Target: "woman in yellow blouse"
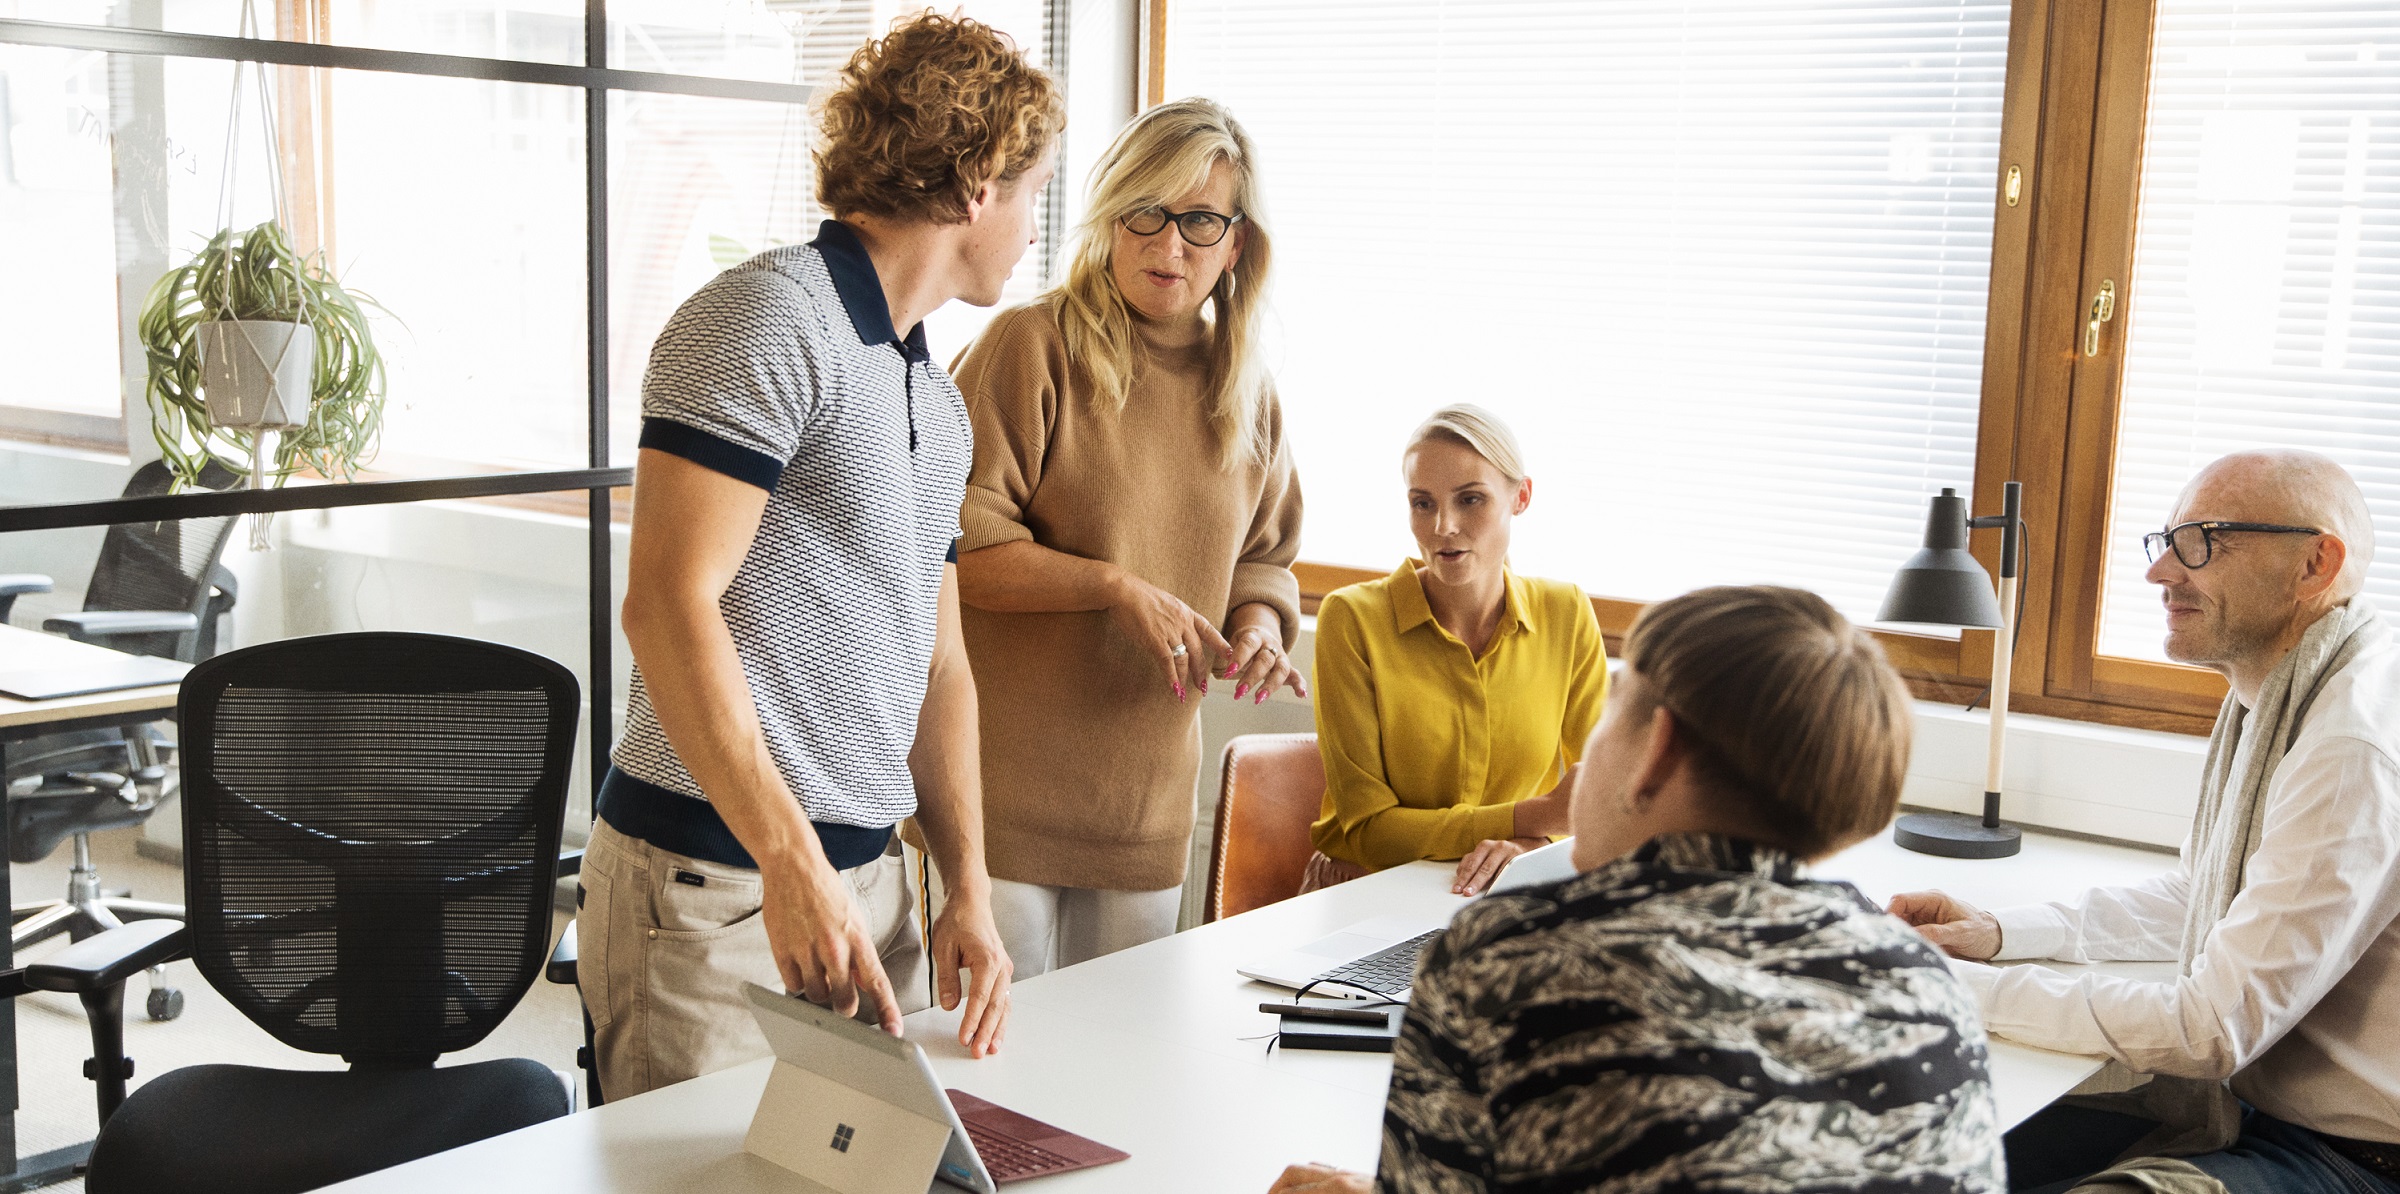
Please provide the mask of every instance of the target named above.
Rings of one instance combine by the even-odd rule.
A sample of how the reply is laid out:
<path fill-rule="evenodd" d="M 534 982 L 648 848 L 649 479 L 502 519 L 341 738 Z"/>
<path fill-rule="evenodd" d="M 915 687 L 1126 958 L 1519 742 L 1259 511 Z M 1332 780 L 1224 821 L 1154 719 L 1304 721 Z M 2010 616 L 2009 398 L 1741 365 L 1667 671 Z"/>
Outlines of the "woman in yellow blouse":
<path fill-rule="evenodd" d="M 1460 860 L 1453 889 L 1467 895 L 1482 890 L 1511 858 L 1566 830 L 1568 779 L 1602 707 L 1607 678 L 1604 643 L 1589 601 L 1574 584 L 1515 575 L 1506 565 L 1512 521 L 1529 506 L 1532 490 L 1515 437 L 1494 415 L 1462 403 L 1439 410 L 1413 433 L 1403 456 L 1412 531 L 1421 553 L 1386 577 L 1328 593 L 1319 611 L 1315 650 L 1315 716 L 1327 782 L 1306 884 L 1310 890 L 1418 859 Z"/>

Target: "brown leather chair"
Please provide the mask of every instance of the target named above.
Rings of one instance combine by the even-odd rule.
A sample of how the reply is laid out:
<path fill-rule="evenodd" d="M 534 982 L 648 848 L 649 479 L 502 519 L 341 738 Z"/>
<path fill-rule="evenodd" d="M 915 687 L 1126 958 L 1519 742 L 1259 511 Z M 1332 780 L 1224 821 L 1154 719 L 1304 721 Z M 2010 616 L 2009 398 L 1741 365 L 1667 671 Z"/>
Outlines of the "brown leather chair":
<path fill-rule="evenodd" d="M 1203 919 L 1207 923 L 1298 895 L 1313 848 L 1309 829 L 1318 816 L 1326 785 L 1315 734 L 1255 734 L 1235 737 L 1224 747 L 1222 783 L 1213 839 Z"/>

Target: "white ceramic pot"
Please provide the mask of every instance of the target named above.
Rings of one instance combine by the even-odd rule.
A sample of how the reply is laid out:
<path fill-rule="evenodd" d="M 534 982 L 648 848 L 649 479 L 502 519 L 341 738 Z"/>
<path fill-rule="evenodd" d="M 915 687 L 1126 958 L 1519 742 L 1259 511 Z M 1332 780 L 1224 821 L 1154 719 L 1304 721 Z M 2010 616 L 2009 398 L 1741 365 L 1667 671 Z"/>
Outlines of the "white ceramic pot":
<path fill-rule="evenodd" d="M 219 321 L 201 324 L 195 331 L 202 363 L 202 386 L 212 422 L 218 427 L 234 429 L 288 429 L 305 425 L 311 404 L 315 341 L 313 329 L 304 324 L 275 321 Z"/>

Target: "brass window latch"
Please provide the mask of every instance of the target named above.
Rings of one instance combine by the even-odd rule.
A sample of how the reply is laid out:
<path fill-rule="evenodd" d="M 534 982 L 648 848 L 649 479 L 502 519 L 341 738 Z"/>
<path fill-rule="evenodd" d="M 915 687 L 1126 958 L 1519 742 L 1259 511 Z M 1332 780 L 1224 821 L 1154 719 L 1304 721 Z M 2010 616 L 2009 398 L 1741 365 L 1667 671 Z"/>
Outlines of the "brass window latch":
<path fill-rule="evenodd" d="M 2020 202 L 2023 178 L 2021 166 L 2011 164 L 2007 169 L 2004 188 L 2004 200 L 2006 205 L 2012 207 L 2018 206 Z"/>
<path fill-rule="evenodd" d="M 2102 324 L 2112 321 L 2116 302 L 2116 289 L 2113 279 L 2104 279 L 2091 304 L 2089 318 L 2085 326 L 2083 351 L 2086 357 L 2098 356 Z"/>

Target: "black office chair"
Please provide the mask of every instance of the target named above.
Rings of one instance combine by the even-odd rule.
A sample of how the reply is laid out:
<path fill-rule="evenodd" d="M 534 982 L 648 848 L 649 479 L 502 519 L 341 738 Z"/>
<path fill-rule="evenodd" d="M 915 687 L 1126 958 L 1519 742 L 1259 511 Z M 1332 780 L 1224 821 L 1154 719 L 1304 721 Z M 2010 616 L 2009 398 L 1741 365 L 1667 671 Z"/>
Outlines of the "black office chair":
<path fill-rule="evenodd" d="M 568 670 L 527 651 L 423 633 L 352 633 L 296 639 L 236 651 L 196 666 L 181 690 L 187 927 L 140 923 L 76 944 L 24 969 L 28 987 L 78 993 L 93 1021 L 94 1064 L 103 1120 L 86 1183 L 91 1192 L 303 1191 L 569 1113 L 572 1090 L 556 1071 L 522 1058 L 435 1069 L 436 1057 L 480 1042 L 520 1000 L 544 964 L 579 689 Z M 296 1072 L 227 1065 L 192 1066 L 160 1076 L 126 1098 L 120 986 L 132 971 L 188 952 L 212 987 L 285 1045 L 348 1059 L 348 1072 Z"/>
<path fill-rule="evenodd" d="M 73 851 L 65 898 L 12 906 L 12 943 L 17 950 L 65 932 L 78 941 L 136 919 L 182 918 L 181 906 L 107 893 L 92 862 L 88 834 L 142 823 L 177 790 L 170 743 L 150 725 L 46 734 L 9 747 L 5 777 L 11 863 L 38 863 L 66 841 Z M 228 516 L 114 525 L 107 529 L 81 612 L 48 617 L 42 629 L 125 652 L 196 662 L 214 654 L 221 619 L 235 604 L 239 586 L 220 561 L 236 519 Z M 154 461 L 137 470 L 123 492 L 126 498 L 158 496 L 170 492 L 174 476 L 164 463 Z M 0 621 L 6 620 L 18 595 L 52 589 L 50 577 L 19 573 L 0 578 Z M 182 1011 L 182 995 L 154 972 L 146 1009 L 153 1020 L 171 1019 Z M 211 461 L 200 475 L 201 486 L 217 490 L 239 488 L 244 477 Z"/>

